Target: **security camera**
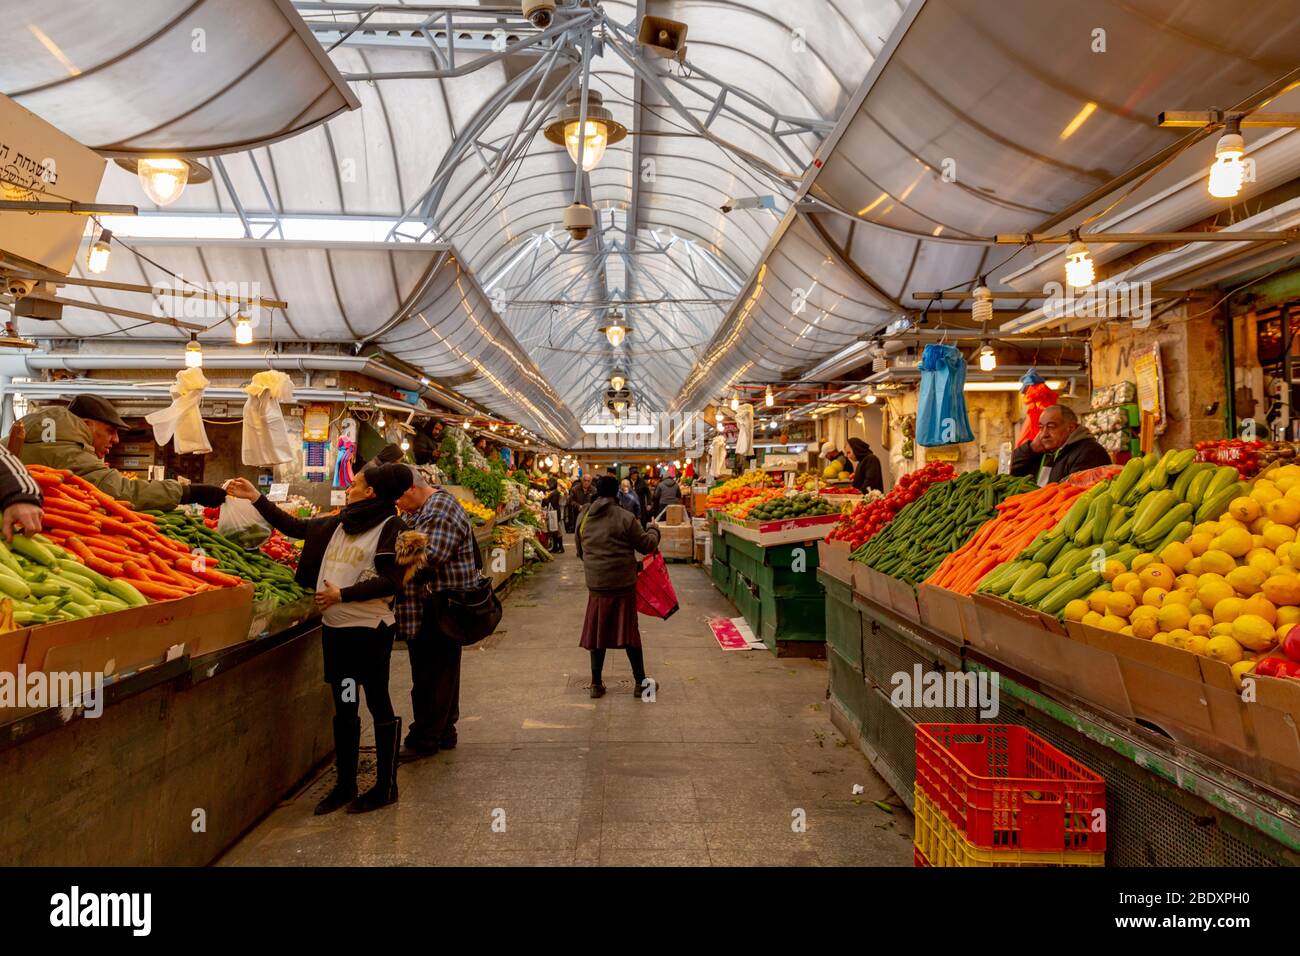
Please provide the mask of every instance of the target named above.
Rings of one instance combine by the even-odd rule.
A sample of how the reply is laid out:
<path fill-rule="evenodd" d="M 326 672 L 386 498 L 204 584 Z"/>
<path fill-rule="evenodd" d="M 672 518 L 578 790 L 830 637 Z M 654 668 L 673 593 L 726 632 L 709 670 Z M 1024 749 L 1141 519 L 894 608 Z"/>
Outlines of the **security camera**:
<path fill-rule="evenodd" d="M 523 0 L 522 7 L 523 16 L 536 28 L 544 30 L 552 25 L 556 8 L 556 0 Z"/>
<path fill-rule="evenodd" d="M 14 277 L 10 276 L 5 278 L 5 289 L 8 295 L 18 298 L 25 298 L 35 289 L 36 281 L 32 279 Z"/>
<path fill-rule="evenodd" d="M 589 206 L 579 202 L 575 202 L 566 208 L 564 214 L 564 227 L 570 234 L 575 241 L 583 241 L 594 227 L 595 223 L 593 211 Z"/>

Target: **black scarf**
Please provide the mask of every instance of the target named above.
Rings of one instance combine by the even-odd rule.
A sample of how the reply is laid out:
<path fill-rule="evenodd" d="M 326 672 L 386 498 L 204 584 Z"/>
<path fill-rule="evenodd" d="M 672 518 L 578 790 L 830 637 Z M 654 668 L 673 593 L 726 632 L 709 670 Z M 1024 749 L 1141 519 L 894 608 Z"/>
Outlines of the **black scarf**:
<path fill-rule="evenodd" d="M 396 513 L 396 507 L 393 501 L 376 497 L 362 500 L 346 505 L 341 512 L 342 529 L 348 534 L 353 535 L 361 534 L 381 524 Z"/>

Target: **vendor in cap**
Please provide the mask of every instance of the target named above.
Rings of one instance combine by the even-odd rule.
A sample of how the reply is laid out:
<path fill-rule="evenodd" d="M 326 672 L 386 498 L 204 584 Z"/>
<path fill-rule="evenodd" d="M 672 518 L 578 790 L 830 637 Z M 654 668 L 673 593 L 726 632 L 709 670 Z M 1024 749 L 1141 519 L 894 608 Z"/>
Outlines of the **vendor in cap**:
<path fill-rule="evenodd" d="M 226 492 L 214 485 L 182 483 L 174 480 L 131 480 L 105 463 L 105 456 L 119 440 L 118 431 L 128 427 L 111 403 L 97 396 L 80 395 L 66 407 L 49 406 L 30 413 L 21 420 L 25 435 L 20 455 L 22 462 L 67 470 L 85 479 L 115 499 L 125 501 L 136 510 L 171 510 L 179 504 L 196 503 L 213 508 L 225 502 Z"/>

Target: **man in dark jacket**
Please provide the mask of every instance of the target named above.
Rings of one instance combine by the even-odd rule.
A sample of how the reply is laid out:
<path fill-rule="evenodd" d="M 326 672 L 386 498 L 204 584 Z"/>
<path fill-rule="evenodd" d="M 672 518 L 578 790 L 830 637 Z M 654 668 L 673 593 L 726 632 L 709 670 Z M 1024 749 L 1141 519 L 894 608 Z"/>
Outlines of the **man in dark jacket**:
<path fill-rule="evenodd" d="M 639 469 L 633 468 L 629 474 L 629 478 L 632 488 L 640 503 L 640 521 L 644 528 L 651 517 L 650 513 L 651 505 L 651 494 L 649 485 L 644 476 Z"/>
<path fill-rule="evenodd" d="M 1059 481 L 1072 474 L 1112 463 L 1110 455 L 1079 422 L 1076 413 L 1067 406 L 1059 404 L 1047 408 L 1040 415 L 1038 435 L 1014 450 L 1010 471 L 1013 476 L 1036 476 L 1039 486 Z"/>
<path fill-rule="evenodd" d="M 576 519 L 581 509 L 590 503 L 594 497 L 594 489 L 592 485 L 592 477 L 590 473 L 584 473 L 580 481 L 574 482 L 569 491 L 568 507 L 566 517 L 566 530 L 570 533 L 574 532 Z"/>
<path fill-rule="evenodd" d="M 668 505 L 682 504 L 682 493 L 676 477 L 670 474 L 659 481 L 654 491 L 651 512 L 651 518 L 657 518 Z"/>

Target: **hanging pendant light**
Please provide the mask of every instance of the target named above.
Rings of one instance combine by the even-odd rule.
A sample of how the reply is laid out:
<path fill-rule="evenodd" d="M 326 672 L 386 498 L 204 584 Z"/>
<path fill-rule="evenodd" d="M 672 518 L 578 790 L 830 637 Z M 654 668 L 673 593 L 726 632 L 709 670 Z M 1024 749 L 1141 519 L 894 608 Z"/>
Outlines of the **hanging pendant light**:
<path fill-rule="evenodd" d="M 740 406 L 740 402 L 737 394 L 734 392 L 730 402 L 730 409 L 734 412 L 738 411 Z"/>
<path fill-rule="evenodd" d="M 87 253 L 86 267 L 89 272 L 102 275 L 107 269 L 109 264 L 111 252 L 110 246 L 112 235 L 111 230 L 102 228 L 97 239 L 90 247 Z"/>
<path fill-rule="evenodd" d="M 725 416 L 721 408 L 718 408 L 715 417 L 715 421 L 716 425 L 720 427 L 724 424 L 725 420 Z"/>
<path fill-rule="evenodd" d="M 615 369 L 610 378 L 609 383 L 611 388 L 616 391 L 622 390 L 626 383 L 626 378 L 621 369 Z"/>
<path fill-rule="evenodd" d="M 408 440 L 404 438 L 400 443 L 400 447 L 403 452 L 407 452 L 410 448 L 410 444 Z"/>
<path fill-rule="evenodd" d="M 544 133 L 549 141 L 564 146 L 575 165 L 579 162 L 579 146 L 582 152 L 582 170 L 589 172 L 600 162 L 608 145 L 619 142 L 627 136 L 627 129 L 614 120 L 609 110 L 604 108 L 601 93 L 588 89 L 585 127 L 582 123 L 582 89 L 576 88 L 567 93 L 565 105 L 558 118 L 547 126 Z"/>
<path fill-rule="evenodd" d="M 377 428 L 381 432 L 386 429 L 387 425 L 383 412 L 381 411 L 376 422 Z M 465 429 L 468 431 L 468 423 L 466 423 Z"/>
<path fill-rule="evenodd" d="M 189 342 L 186 346 L 184 355 L 185 365 L 188 368 L 201 368 L 203 364 L 203 360 L 201 347 L 198 341 L 196 333 L 191 333 L 191 337 Z"/>
<path fill-rule="evenodd" d="M 1087 246 L 1080 240 L 1078 231 L 1074 230 L 1071 234 L 1073 241 L 1067 246 L 1065 270 L 1068 284 L 1077 288 L 1091 286 L 1095 280 L 1095 266 Z"/>
<path fill-rule="evenodd" d="M 1233 198 L 1239 194 L 1245 179 L 1244 152 L 1244 140 L 1240 133 L 1240 117 L 1228 118 L 1224 133 L 1218 141 L 1215 152 L 1215 160 L 1210 169 L 1208 180 L 1208 190 L 1210 195 L 1216 198 Z"/>
<path fill-rule="evenodd" d="M 235 321 L 235 341 L 237 345 L 248 345 L 253 343 L 253 331 L 250 318 L 245 314 L 239 314 Z"/>
<path fill-rule="evenodd" d="M 865 400 L 868 404 L 874 404 L 877 402 L 878 398 L 874 391 L 866 393 Z"/>
<path fill-rule="evenodd" d="M 609 324 L 599 330 L 605 334 L 611 347 L 620 348 L 632 330 L 623 324 L 622 314 L 616 310 L 609 315 Z"/>
<path fill-rule="evenodd" d="M 997 366 L 997 359 L 996 354 L 991 344 L 986 339 L 979 351 L 979 366 L 982 372 L 990 372 L 995 370 Z"/>
<path fill-rule="evenodd" d="M 210 170 L 198 162 L 174 157 L 157 156 L 137 158 L 119 158 L 114 161 L 122 168 L 137 175 L 140 184 L 147 197 L 158 206 L 166 206 L 178 200 L 187 185 L 208 182 L 212 178 Z"/>
<path fill-rule="evenodd" d="M 765 406 L 771 408 L 774 404 L 774 396 L 771 387 L 767 386 L 765 393 Z"/>

